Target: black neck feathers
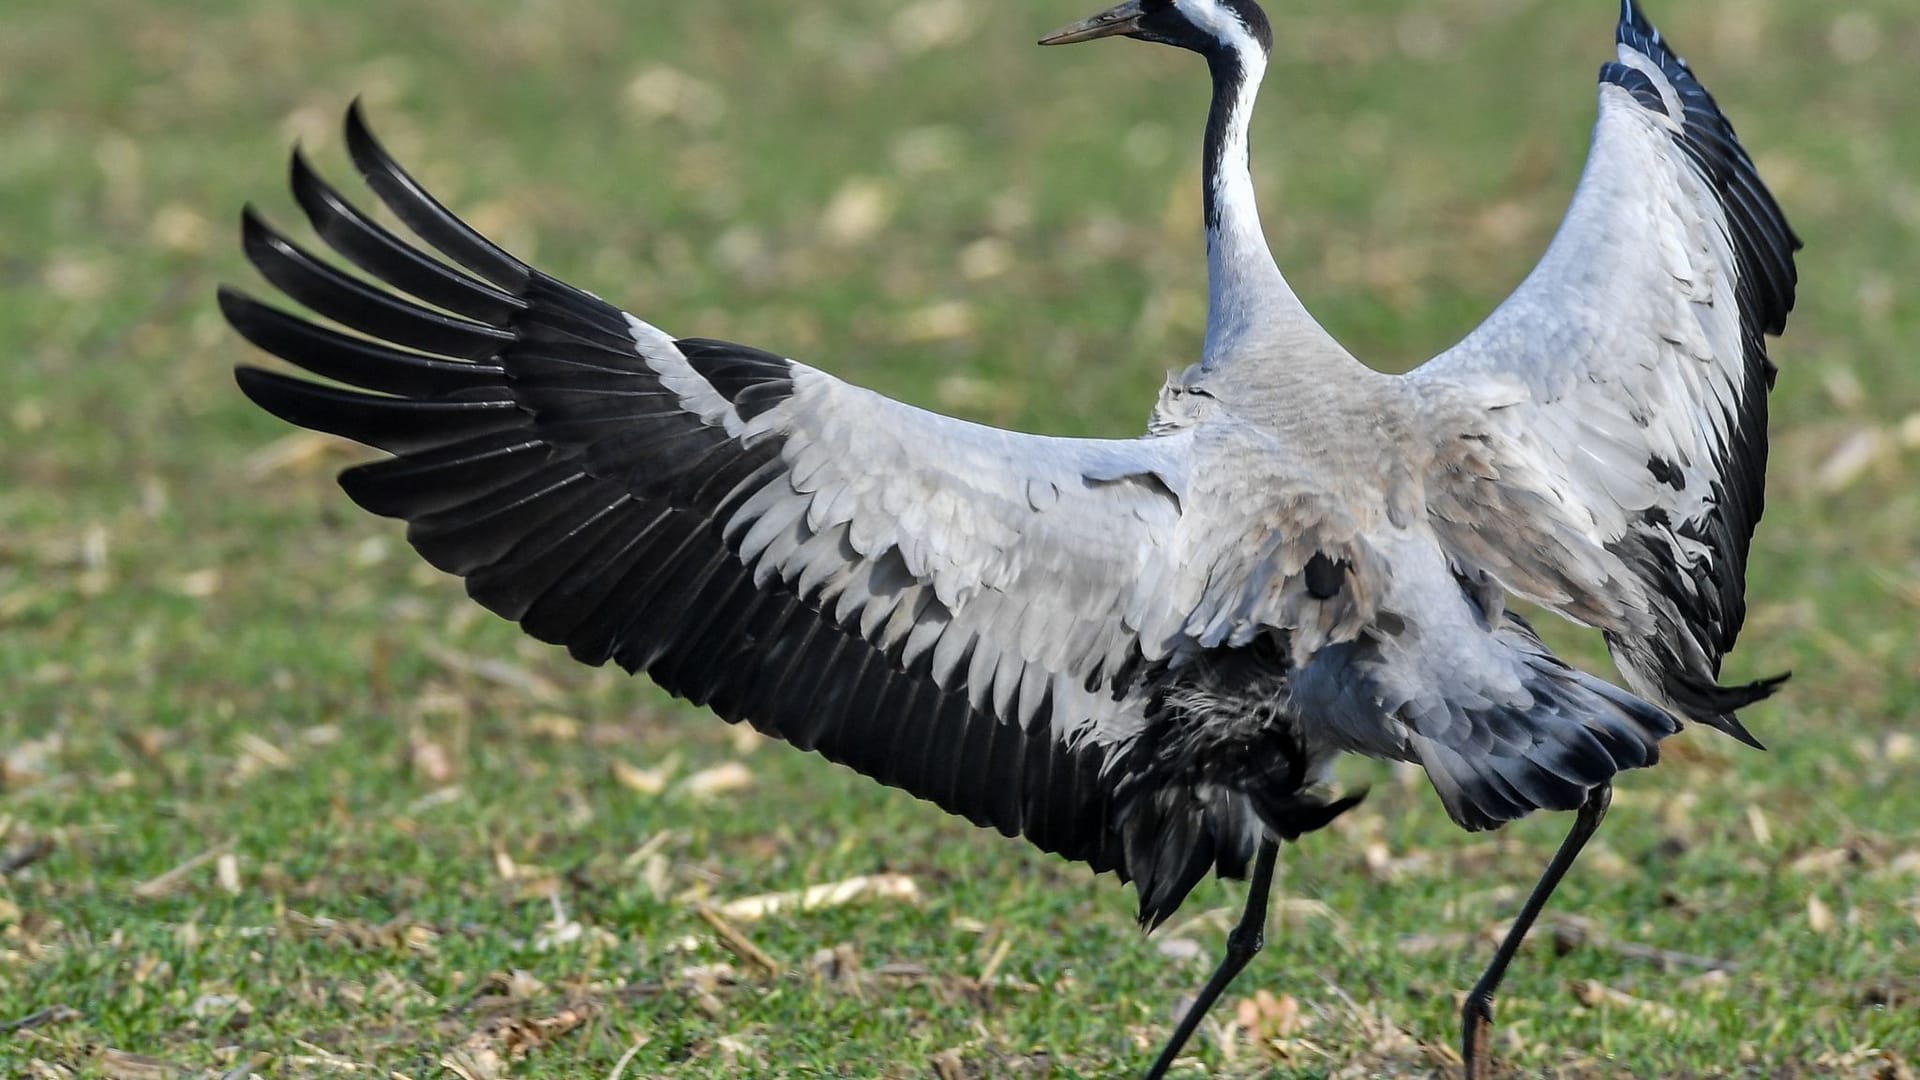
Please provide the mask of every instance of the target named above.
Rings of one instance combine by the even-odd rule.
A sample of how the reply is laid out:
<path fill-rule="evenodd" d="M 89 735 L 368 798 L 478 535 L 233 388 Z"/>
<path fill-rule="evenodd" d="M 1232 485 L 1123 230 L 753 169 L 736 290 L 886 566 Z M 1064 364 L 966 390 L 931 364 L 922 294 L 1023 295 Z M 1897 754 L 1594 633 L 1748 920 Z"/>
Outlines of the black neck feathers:
<path fill-rule="evenodd" d="M 1246 139 L 1239 140 L 1237 149 L 1233 149 L 1232 130 L 1238 105 L 1247 88 L 1247 74 L 1244 60 L 1237 51 L 1223 49 L 1210 52 L 1207 57 L 1212 78 L 1212 95 L 1205 132 L 1203 152 L 1203 180 L 1206 226 L 1211 231 L 1220 223 L 1219 182 L 1221 169 L 1237 165 L 1243 167 L 1247 164 L 1244 158 L 1237 162 L 1228 162 L 1225 157 L 1232 152 L 1244 156 L 1248 151 Z"/>

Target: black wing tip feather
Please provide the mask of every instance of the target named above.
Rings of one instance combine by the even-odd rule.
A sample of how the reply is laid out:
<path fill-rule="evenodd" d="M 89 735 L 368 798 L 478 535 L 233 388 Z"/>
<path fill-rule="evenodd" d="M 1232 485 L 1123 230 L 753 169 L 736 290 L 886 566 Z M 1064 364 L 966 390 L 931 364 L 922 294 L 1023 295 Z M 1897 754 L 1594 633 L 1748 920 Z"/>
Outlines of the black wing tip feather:
<path fill-rule="evenodd" d="M 243 394 L 258 407 L 279 419 L 303 428 L 332 433 L 333 399 L 351 392 L 329 389 L 311 381 L 245 364 L 236 366 L 234 372 L 236 384 Z"/>
<path fill-rule="evenodd" d="M 1362 787 L 1330 801 L 1320 802 L 1291 801 L 1284 807 L 1262 806 L 1263 818 L 1272 826 L 1277 826 L 1280 839 L 1293 842 L 1305 835 L 1325 828 L 1342 815 L 1363 803 L 1370 793 L 1370 788 Z"/>
<path fill-rule="evenodd" d="M 287 181 L 290 189 L 294 192 L 296 199 L 304 205 L 306 201 L 305 196 L 314 192 L 319 183 L 317 170 L 312 164 L 302 143 L 296 140 L 288 152 Z"/>
<path fill-rule="evenodd" d="M 343 126 L 349 156 L 370 188 L 410 229 L 435 248 L 495 286 L 518 295 L 542 275 L 454 215 L 387 152 L 368 124 L 362 103 L 357 97 L 348 109 Z"/>
<path fill-rule="evenodd" d="M 216 303 L 224 319 L 247 340 L 253 340 L 247 334 L 246 327 L 252 324 L 255 312 L 268 306 L 256 299 L 240 287 L 222 283 L 216 287 Z"/>
<path fill-rule="evenodd" d="M 255 252 L 270 244 L 277 236 L 273 229 L 268 225 L 262 212 L 253 201 L 249 200 L 243 203 L 239 217 L 243 252 L 253 263 Z"/>
<path fill-rule="evenodd" d="M 276 347 L 272 331 L 277 320 L 287 316 L 269 304 L 265 303 L 238 287 L 222 283 L 216 288 L 216 303 L 224 319 L 233 330 L 254 347 L 276 356 L 281 356 L 281 350 Z M 241 363 L 235 367 L 237 380 L 249 373 L 262 373 L 264 369 Z M 248 385 L 245 380 L 239 380 L 240 387 L 244 392 Z"/>
<path fill-rule="evenodd" d="M 483 322 L 430 310 L 406 299 L 393 291 L 342 271 L 338 266 L 298 245 L 268 223 L 250 204 L 242 213 L 242 241 L 244 254 L 260 273 L 279 290 L 319 314 L 378 340 L 443 356 L 472 360 L 490 359 L 516 338 L 509 330 Z"/>
<path fill-rule="evenodd" d="M 288 184 L 314 232 L 336 253 L 385 284 L 463 318 L 500 328 L 530 306 L 526 300 L 452 267 L 392 233 L 372 219 L 323 179 L 297 145 L 289 158 Z"/>
<path fill-rule="evenodd" d="M 1629 45 L 1644 52 L 1651 48 L 1664 48 L 1664 41 L 1660 33 L 1635 0 L 1622 0 L 1616 39 L 1618 43 Z"/>
<path fill-rule="evenodd" d="M 1714 683 L 1682 678 L 1668 680 L 1667 691 L 1697 721 L 1717 730 L 1756 750 L 1764 751 L 1768 748 L 1740 721 L 1736 711 L 1772 697 L 1791 677 L 1791 671 L 1736 686 L 1724 686 Z"/>
<path fill-rule="evenodd" d="M 365 177 L 374 174 L 396 174 L 412 184 L 412 178 L 398 163 L 375 135 L 367 118 L 363 98 L 357 94 L 348 107 L 343 120 L 343 131 L 350 158 Z"/>
<path fill-rule="evenodd" d="M 257 406 L 276 416 L 282 415 L 270 403 L 275 396 L 276 384 L 281 381 L 292 382 L 301 381 L 251 365 L 241 364 L 234 367 L 235 383 L 244 395 Z M 230 290 L 222 285 L 221 291 L 223 300 Z"/>

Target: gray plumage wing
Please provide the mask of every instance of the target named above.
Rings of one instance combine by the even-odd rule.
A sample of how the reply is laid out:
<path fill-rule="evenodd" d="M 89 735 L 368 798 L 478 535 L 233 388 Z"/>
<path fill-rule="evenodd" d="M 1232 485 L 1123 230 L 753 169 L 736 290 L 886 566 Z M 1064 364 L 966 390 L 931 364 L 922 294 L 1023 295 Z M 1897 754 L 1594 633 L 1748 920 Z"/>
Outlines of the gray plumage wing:
<path fill-rule="evenodd" d="M 726 342 L 674 338 L 514 259 L 447 212 L 375 144 L 355 112 L 347 143 L 373 191 L 447 262 L 403 242 L 352 207 L 295 157 L 294 192 L 321 238 L 374 279 L 349 276 L 246 215 L 246 251 L 266 278 L 295 300 L 365 336 L 338 333 L 225 290 L 226 315 L 256 345 L 350 390 L 243 367 L 239 383 L 258 404 L 292 422 L 365 442 L 394 456 L 343 473 L 342 487 L 367 510 L 407 520 L 409 542 L 489 608 L 591 664 L 612 660 L 695 702 L 1053 852 L 1128 874 L 1103 766 L 1106 746 L 1133 706 L 1113 689 L 1127 671 L 1163 654 L 1181 621 L 1160 607 L 1190 440 L 1186 435 L 1131 441 L 1045 439 L 965 423 L 900 404 L 781 357 Z"/>
<path fill-rule="evenodd" d="M 1113 683 L 1130 664 L 1164 657 L 1180 631 L 1166 589 L 1191 436 L 1130 440 L 1059 439 L 1010 432 L 925 412 L 789 361 L 790 397 L 740 426 L 743 444 L 777 440 L 786 475 L 743 502 L 726 532 L 760 578 L 785 577 L 843 621 L 858 619 L 866 636 L 910 667 L 924 663 L 936 683 L 966 685 L 976 707 L 1025 724 L 1050 695 L 1076 696 Z M 896 579 L 913 583 L 895 597 Z"/>
<path fill-rule="evenodd" d="M 1762 510 L 1768 393 L 1776 375 L 1763 336 L 1780 333 L 1794 301 L 1798 241 L 1709 93 L 1629 0 L 1617 32 L 1618 58 L 1601 69 L 1600 111 L 1589 162 L 1566 220 L 1545 257 L 1514 295 L 1461 344 L 1411 374 L 1438 399 L 1480 402 L 1485 425 L 1462 432 L 1462 461 L 1435 493 L 1436 525 L 1462 565 L 1581 621 L 1603 627 L 1624 674 L 1639 692 L 1751 742 L 1732 710 L 1766 695 L 1775 682 L 1722 688 L 1717 677 L 1744 619 L 1744 574 L 1750 538 Z"/>

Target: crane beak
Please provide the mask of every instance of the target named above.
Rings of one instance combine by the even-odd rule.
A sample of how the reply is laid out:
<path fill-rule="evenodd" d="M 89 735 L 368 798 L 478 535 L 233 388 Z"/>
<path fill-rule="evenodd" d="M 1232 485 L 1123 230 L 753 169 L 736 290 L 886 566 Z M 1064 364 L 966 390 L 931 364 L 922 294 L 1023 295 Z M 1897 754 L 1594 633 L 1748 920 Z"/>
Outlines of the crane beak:
<path fill-rule="evenodd" d="M 1121 4 L 1058 30 L 1040 39 L 1039 45 L 1059 45 L 1083 42 L 1105 37 L 1130 34 L 1138 30 L 1144 14 L 1140 0 L 1127 0 Z"/>

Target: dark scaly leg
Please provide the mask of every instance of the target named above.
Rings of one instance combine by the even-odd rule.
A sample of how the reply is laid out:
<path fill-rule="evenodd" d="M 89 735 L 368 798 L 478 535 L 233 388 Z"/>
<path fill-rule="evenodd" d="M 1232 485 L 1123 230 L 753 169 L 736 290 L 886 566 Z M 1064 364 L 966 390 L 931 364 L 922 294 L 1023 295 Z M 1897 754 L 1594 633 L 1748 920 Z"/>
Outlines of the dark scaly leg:
<path fill-rule="evenodd" d="M 1464 1073 L 1466 1080 L 1486 1080 L 1488 1065 L 1487 1041 L 1491 1031 L 1493 998 L 1515 953 L 1554 891 L 1605 816 L 1611 801 L 1611 785 L 1603 784 L 1592 791 L 1578 810 L 1575 822 L 1503 940 L 1489 965 L 1466 999 L 1462 1012 Z"/>
<path fill-rule="evenodd" d="M 1240 920 L 1228 936 L 1225 956 L 1184 1016 L 1147 1075 L 1145 1080 L 1161 1080 L 1215 1001 L 1252 958 L 1263 948 L 1269 898 L 1279 843 L 1269 835 L 1262 839 L 1257 850 L 1255 864 L 1249 880 L 1249 895 Z"/>

